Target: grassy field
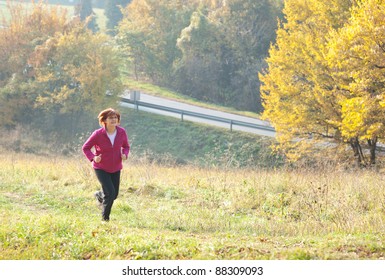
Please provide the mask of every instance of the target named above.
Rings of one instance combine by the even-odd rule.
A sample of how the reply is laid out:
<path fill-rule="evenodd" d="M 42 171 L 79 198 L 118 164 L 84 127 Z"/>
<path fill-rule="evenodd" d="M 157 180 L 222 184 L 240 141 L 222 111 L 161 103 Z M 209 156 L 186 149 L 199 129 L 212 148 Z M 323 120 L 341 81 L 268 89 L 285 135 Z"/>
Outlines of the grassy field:
<path fill-rule="evenodd" d="M 367 171 L 309 171 L 230 169 L 199 168 L 192 166 L 161 166 L 131 157 L 125 164 L 120 195 L 113 208 L 110 223 L 102 223 L 93 194 L 99 187 L 89 163 L 80 155 L 76 157 L 47 157 L 1 151 L 0 156 L 0 208 L 2 220 L 0 227 L 0 259 L 168 259 L 335 259 L 383 259 L 385 255 L 385 203 L 384 174 Z"/>

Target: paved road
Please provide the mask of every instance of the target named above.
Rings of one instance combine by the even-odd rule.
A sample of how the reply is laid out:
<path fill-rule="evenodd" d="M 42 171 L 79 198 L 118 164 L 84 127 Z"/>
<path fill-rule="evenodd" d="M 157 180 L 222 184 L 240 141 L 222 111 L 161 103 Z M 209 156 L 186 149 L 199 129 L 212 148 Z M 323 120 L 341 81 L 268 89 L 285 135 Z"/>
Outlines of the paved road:
<path fill-rule="evenodd" d="M 162 98 L 153 96 L 146 94 L 140 93 L 140 101 L 153 104 L 174 108 L 181 110 L 199 113 L 234 120 L 252 123 L 267 126 L 269 126 L 269 123 L 255 118 L 246 117 L 238 115 L 200 107 L 180 102 Z M 264 136 L 275 137 L 275 132 L 260 129 L 243 127 L 233 124 L 232 129 L 242 131 L 248 132 Z M 213 125 L 230 129 L 230 124 L 189 116 L 184 116 L 182 120 L 186 120 Z M 145 111 L 158 114 L 179 118 L 181 118 L 180 114 L 168 112 L 160 110 L 143 107 L 139 105 L 139 110 Z M 126 103 L 121 103 L 121 105 L 127 107 L 131 108 L 135 108 L 135 105 Z M 125 98 L 129 98 L 130 96 L 126 94 Z"/>

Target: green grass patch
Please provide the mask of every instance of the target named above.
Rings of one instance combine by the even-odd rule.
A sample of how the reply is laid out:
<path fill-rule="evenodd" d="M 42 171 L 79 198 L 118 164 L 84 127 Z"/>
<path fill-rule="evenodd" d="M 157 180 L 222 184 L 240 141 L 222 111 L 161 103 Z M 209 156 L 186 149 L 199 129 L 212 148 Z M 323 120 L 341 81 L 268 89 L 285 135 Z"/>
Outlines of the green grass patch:
<path fill-rule="evenodd" d="M 276 166 L 282 163 L 282 160 L 273 155 L 270 146 L 274 140 L 271 138 L 240 132 L 198 124 L 187 121 L 183 121 L 170 117 L 164 117 L 130 109 L 122 109 L 122 126 L 126 128 L 132 145 L 132 150 L 134 154 L 139 154 L 141 158 L 146 157 L 154 160 L 158 162 L 173 162 L 187 164 L 194 163 L 203 166 L 225 166 L 229 167 L 252 166 Z"/>

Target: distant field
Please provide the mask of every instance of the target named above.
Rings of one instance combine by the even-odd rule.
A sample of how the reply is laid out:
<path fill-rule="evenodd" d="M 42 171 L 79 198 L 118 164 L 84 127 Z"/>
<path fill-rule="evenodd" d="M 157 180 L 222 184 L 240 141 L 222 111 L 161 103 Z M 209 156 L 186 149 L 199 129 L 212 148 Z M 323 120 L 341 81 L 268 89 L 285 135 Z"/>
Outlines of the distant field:
<path fill-rule="evenodd" d="M 104 32 L 106 28 L 106 18 L 104 14 L 104 9 L 95 8 L 93 9 L 97 17 L 97 23 L 101 31 Z M 9 12 L 6 5 L 7 1 L 1 0 L 0 1 L 0 15 L 4 16 L 7 21 L 9 18 Z M 74 9 L 74 7 L 72 6 L 55 5 L 55 6 L 59 6 L 63 8 L 68 10 L 68 15 L 72 17 Z M 33 5 L 29 3 L 26 0 L 27 4 L 26 2 L 24 5 L 29 6 Z"/>
<path fill-rule="evenodd" d="M 110 223 L 102 224 L 93 194 L 99 187 L 89 163 L 82 155 L 70 158 L 53 156 L 47 157 L 2 151 L 0 155 L 0 214 L 2 218 L 0 225 L 0 259 L 163 259 L 215 259 L 222 260 L 251 259 L 385 259 L 385 193 L 383 185 L 384 175 L 369 171 L 350 172 L 342 171 L 315 171 L 256 170 L 201 168 L 190 166 L 164 166 L 145 161 L 135 161 L 130 158 L 125 164 L 120 195 L 113 208 Z"/>

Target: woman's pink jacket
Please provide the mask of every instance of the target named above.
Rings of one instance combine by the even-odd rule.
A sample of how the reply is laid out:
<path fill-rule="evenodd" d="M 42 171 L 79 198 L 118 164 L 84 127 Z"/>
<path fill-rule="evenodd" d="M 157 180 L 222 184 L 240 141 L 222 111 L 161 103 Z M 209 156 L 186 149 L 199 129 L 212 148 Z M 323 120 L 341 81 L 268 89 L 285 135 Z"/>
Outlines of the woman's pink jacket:
<path fill-rule="evenodd" d="M 101 169 L 107 172 L 111 173 L 115 173 L 123 168 L 122 159 L 122 154 L 128 156 L 129 150 L 130 152 L 130 147 L 125 129 L 119 126 L 116 126 L 117 132 L 113 146 L 104 127 L 96 130 L 95 130 L 82 147 L 82 150 L 84 154 L 92 163 L 94 169 Z M 101 161 L 98 163 L 94 162 L 93 159 L 95 155 L 101 155 Z M 92 149 L 92 148 L 94 148 L 94 153 Z"/>

